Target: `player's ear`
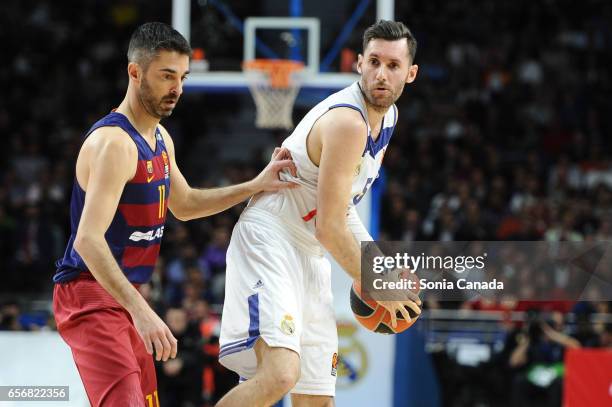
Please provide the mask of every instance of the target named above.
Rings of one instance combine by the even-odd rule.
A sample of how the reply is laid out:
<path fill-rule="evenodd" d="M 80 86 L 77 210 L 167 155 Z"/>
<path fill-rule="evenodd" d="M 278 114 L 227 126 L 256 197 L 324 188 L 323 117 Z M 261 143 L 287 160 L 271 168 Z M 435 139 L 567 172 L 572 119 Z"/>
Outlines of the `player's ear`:
<path fill-rule="evenodd" d="M 129 62 L 127 67 L 128 73 L 130 80 L 134 80 L 135 82 L 139 82 L 141 79 L 142 71 L 140 65 L 134 62 Z"/>
<path fill-rule="evenodd" d="M 363 55 L 362 54 L 358 54 L 358 58 L 356 66 L 357 70 L 357 71 L 360 75 L 362 72 Z"/>
<path fill-rule="evenodd" d="M 412 83 L 416 78 L 418 71 L 418 65 L 414 64 L 410 66 L 406 80 L 406 83 Z"/>

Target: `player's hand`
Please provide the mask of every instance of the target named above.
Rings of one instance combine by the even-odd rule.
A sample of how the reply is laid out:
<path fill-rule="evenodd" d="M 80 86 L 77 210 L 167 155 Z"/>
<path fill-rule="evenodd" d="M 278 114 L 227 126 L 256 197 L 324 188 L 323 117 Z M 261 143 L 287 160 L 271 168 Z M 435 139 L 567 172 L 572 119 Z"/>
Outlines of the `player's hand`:
<path fill-rule="evenodd" d="M 145 345 L 146 349 L 149 354 L 153 354 L 153 350 L 155 350 L 155 357 L 157 361 L 166 361 L 170 358 L 175 359 L 177 352 L 177 340 L 173 335 L 168 327 L 162 320 L 153 310 L 149 308 L 144 312 L 132 315 L 135 326 Z"/>
<path fill-rule="evenodd" d="M 284 160 L 288 159 L 291 160 L 292 158 L 290 151 L 285 147 L 275 147 L 275 148 L 271 156 L 271 161 L 278 160 Z M 296 173 L 291 173 L 295 176 L 296 176 Z"/>
<path fill-rule="evenodd" d="M 279 176 L 280 172 L 286 169 L 295 177 L 297 176 L 297 169 L 294 162 L 292 161 L 290 153 L 288 149 L 284 147 L 276 147 L 272 155 L 271 160 L 261 173 L 254 179 L 259 191 L 274 192 L 287 188 L 295 188 L 300 185 L 290 181 L 282 181 Z"/>
<path fill-rule="evenodd" d="M 414 291 L 410 289 L 388 293 L 389 297 L 386 301 L 378 301 L 379 304 L 389 311 L 390 314 L 392 327 L 396 329 L 397 323 L 397 318 L 401 315 L 402 318 L 408 322 L 412 322 L 412 318 L 410 316 L 409 309 L 413 311 L 415 314 L 420 315 L 421 311 L 420 307 L 422 303 L 418 295 L 420 288 L 419 288 Z M 398 281 L 401 279 L 410 279 L 416 282 L 418 279 L 416 275 L 405 270 L 401 269 L 396 269 L 385 277 L 391 281 Z"/>
<path fill-rule="evenodd" d="M 408 309 L 405 307 L 408 307 L 418 315 L 422 314 L 419 305 L 421 305 L 421 300 L 417 298 L 415 301 L 408 300 L 406 301 L 378 301 L 379 304 L 389 311 L 391 319 L 391 324 L 393 328 L 397 328 L 397 314 L 401 315 L 406 322 L 412 322 Z"/>

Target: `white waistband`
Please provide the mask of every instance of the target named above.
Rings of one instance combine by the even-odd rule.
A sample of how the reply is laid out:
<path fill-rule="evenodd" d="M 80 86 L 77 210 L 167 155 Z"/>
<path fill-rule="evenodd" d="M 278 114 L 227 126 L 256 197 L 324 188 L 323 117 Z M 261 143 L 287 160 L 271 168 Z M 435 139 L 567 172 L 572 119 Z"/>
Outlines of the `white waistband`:
<path fill-rule="evenodd" d="M 311 236 L 300 228 L 285 221 L 279 216 L 264 209 L 253 207 L 247 207 L 240 216 L 240 221 L 246 221 L 256 223 L 264 227 L 272 228 L 276 232 L 289 240 L 297 246 L 297 248 L 310 255 L 321 257 L 325 254 L 320 244 Z"/>

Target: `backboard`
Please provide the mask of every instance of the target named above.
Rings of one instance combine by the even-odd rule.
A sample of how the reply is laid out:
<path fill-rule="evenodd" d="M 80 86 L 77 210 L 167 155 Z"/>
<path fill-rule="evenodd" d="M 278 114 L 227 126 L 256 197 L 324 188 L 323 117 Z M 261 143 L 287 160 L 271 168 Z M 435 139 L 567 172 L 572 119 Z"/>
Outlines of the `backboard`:
<path fill-rule="evenodd" d="M 223 59 L 210 55 L 206 46 L 202 47 L 204 58 L 200 60 L 194 59 L 189 78 L 184 85 L 187 92 L 210 92 L 219 93 L 248 92 L 248 83 L 239 62 L 256 58 L 275 58 L 301 60 L 306 65 L 301 75 L 302 91 L 334 91 L 348 86 L 360 77 L 345 66 L 341 73 L 337 67 L 342 52 L 350 38 L 355 38 L 356 25 L 366 26 L 381 18 L 393 19 L 393 0 L 361 0 L 353 10 L 355 2 L 343 1 L 331 2 L 326 9 L 308 9 L 311 4 L 303 4 L 301 0 L 264 0 L 246 6 L 241 1 L 199 0 L 196 7 L 190 0 L 173 0 L 172 25 L 191 42 L 194 49 L 199 48 L 198 38 L 210 39 L 211 35 L 198 35 L 206 25 L 213 38 L 222 28 L 221 35 L 234 30 L 231 41 L 227 41 L 227 47 L 235 49 L 233 65 L 229 68 L 228 58 Z M 289 15 L 282 16 L 260 15 L 266 13 L 281 14 L 283 10 Z M 359 48 L 354 40 L 351 48 Z M 238 51 L 241 40 L 242 56 Z M 258 15 L 244 14 L 250 12 Z M 353 55 L 360 51 L 355 49 Z"/>

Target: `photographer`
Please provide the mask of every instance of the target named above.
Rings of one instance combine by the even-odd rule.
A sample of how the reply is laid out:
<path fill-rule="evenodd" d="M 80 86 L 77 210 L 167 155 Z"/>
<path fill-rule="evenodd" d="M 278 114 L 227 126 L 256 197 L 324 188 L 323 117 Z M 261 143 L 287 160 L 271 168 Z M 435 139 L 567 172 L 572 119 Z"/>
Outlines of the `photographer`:
<path fill-rule="evenodd" d="M 565 325 L 563 315 L 558 312 L 553 312 L 549 321 L 545 321 L 539 312 L 531 310 L 523 327 L 510 334 L 506 343 L 507 364 L 511 371 L 513 400 L 512 405 L 521 406 L 560 406 L 563 370 L 563 356 L 566 348 L 577 348 L 581 345 L 577 340 L 563 333 Z"/>

